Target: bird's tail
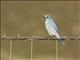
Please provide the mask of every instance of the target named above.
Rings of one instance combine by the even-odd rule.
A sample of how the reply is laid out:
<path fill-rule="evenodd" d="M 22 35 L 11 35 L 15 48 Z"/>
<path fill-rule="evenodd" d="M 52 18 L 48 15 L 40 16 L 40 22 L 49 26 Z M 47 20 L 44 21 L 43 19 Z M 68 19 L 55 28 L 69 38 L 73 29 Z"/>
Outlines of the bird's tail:
<path fill-rule="evenodd" d="M 64 39 L 61 38 L 59 34 L 56 34 L 56 35 L 59 40 L 60 44 L 64 46 L 65 44 L 64 43 Z"/>
<path fill-rule="evenodd" d="M 64 39 L 61 39 L 59 40 L 62 45 L 65 46 Z"/>

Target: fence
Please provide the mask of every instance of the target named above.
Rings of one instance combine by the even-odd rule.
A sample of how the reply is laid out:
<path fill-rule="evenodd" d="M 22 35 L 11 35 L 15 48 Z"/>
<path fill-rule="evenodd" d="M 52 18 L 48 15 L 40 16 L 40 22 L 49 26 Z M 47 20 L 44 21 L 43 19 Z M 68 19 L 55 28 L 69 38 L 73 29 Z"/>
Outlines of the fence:
<path fill-rule="evenodd" d="M 10 57 L 9 60 L 12 60 L 11 56 L 12 58 L 12 41 L 15 40 L 30 40 L 31 42 L 31 60 L 33 60 L 32 56 L 33 58 L 33 41 L 36 40 L 56 40 L 56 60 L 58 60 L 58 46 L 57 48 L 58 45 L 57 40 L 61 40 L 54 37 L 42 36 L 20 36 L 20 34 L 16 35 L 18 36 L 9 36 L 5 35 L 1 36 L 1 40 L 10 40 L 10 55 L 9 53 Z M 80 39 L 79 35 L 78 37 L 71 37 L 61 36 L 61 39 L 66 40 L 80 40 Z"/>

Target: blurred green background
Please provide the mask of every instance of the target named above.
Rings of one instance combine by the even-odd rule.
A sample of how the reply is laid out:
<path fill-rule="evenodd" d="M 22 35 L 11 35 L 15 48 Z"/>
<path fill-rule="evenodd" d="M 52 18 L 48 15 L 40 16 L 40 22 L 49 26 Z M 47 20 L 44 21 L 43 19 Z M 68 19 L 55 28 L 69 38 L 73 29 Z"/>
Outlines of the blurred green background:
<path fill-rule="evenodd" d="M 80 1 L 1 1 L 1 34 L 3 35 L 4 33 L 8 35 L 9 36 L 16 36 L 19 32 L 22 35 L 33 36 L 33 35 L 42 36 L 48 36 L 48 34 L 46 30 L 44 25 L 44 21 L 43 16 L 47 14 L 52 16 L 52 18 L 54 18 L 60 30 L 60 35 L 71 36 L 80 36 L 79 33 L 80 35 Z M 56 60 L 56 44 L 55 42 L 57 41 L 42 41 L 36 40 L 38 41 L 32 41 L 34 42 L 33 47 L 33 60 Z M 65 47 L 61 46 L 58 42 L 58 60 L 80 60 L 80 41 L 76 40 L 74 42 L 74 40 L 72 41 L 65 41 Z M 31 57 L 30 52 L 31 54 L 30 49 L 31 41 L 25 41 L 27 40 L 21 41 L 15 40 L 17 41 L 13 41 L 12 50 L 12 60 L 30 60 L 30 55 Z M 9 51 L 10 43 L 9 39 L 7 42 L 7 40 L 3 40 L 2 42 L 1 40 L 1 60 L 9 60 Z"/>

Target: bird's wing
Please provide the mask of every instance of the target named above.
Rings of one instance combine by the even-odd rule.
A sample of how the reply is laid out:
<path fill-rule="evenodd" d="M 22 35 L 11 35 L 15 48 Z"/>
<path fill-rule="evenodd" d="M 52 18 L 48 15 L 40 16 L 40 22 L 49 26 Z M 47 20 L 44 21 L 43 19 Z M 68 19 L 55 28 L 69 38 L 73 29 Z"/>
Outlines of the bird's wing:
<path fill-rule="evenodd" d="M 46 25 L 45 26 L 50 36 L 51 35 L 52 36 L 57 34 L 58 36 L 58 32 L 56 31 L 58 31 L 53 24 L 55 24 L 49 20 L 45 20 L 48 22 L 44 24 Z"/>
<path fill-rule="evenodd" d="M 51 23 L 51 22 L 47 20 L 47 24 L 45 21 L 45 25 L 47 32 L 48 30 L 49 35 L 52 35 L 50 36 L 55 35 L 54 32 L 54 27 Z"/>
<path fill-rule="evenodd" d="M 50 20 L 52 25 L 53 25 L 57 32 L 59 32 L 59 30 L 56 23 L 52 20 Z"/>

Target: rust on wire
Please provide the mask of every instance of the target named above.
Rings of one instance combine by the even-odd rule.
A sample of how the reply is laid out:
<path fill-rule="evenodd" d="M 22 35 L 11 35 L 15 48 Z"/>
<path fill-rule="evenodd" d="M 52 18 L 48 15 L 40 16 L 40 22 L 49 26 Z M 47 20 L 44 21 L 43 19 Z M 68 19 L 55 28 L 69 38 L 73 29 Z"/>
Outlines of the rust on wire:
<path fill-rule="evenodd" d="M 59 40 L 63 39 L 64 40 L 80 40 L 80 37 L 71 37 L 61 36 L 61 39 L 56 39 L 58 38 L 53 37 L 49 37 L 45 36 L 46 37 L 42 36 L 20 36 L 19 34 L 16 36 L 7 36 L 5 35 L 1 36 L 1 40 Z"/>

